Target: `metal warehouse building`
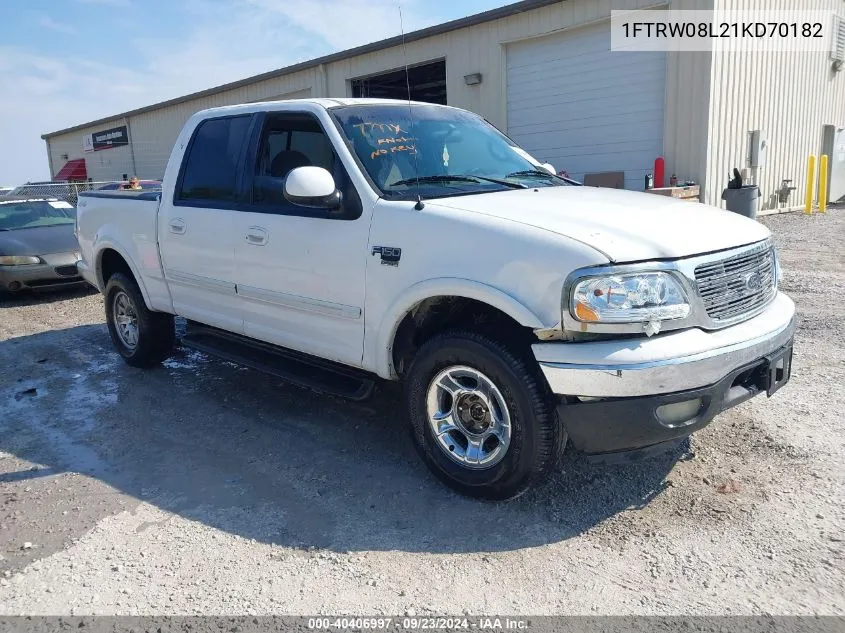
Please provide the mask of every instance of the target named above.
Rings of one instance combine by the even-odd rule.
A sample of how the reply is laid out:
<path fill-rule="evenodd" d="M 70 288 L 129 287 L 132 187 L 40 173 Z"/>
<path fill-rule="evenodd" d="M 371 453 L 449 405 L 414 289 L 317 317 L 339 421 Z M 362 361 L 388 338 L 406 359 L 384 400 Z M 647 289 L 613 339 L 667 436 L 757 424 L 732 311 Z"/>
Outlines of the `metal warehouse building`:
<path fill-rule="evenodd" d="M 662 4 L 649 0 L 529 0 L 407 34 L 405 53 L 399 36 L 45 135 L 51 174 L 57 179 L 115 180 L 126 174 L 153 179 L 162 178 L 172 145 L 186 119 L 200 109 L 237 103 L 315 97 L 364 96 L 406 97 L 404 66 L 407 60 L 412 98 L 466 108 L 484 116 L 539 159 L 576 178 L 621 171 L 625 188 L 640 190 L 658 155 L 665 157 L 666 173 L 700 183 L 702 201 L 718 205 L 732 168 L 748 169 L 748 178 L 760 185 L 764 210 L 799 204 L 805 184 L 808 155 L 825 153 L 831 156 L 831 199 L 845 196 L 845 72 L 840 72 L 845 51 L 845 0 L 672 0 Z M 656 8 L 745 11 L 754 8 L 829 12 L 833 44 L 830 51 L 754 53 L 743 52 L 742 40 L 732 40 L 733 52 L 611 52 L 609 21 L 612 9 Z M 755 166 L 748 155 L 752 139 L 765 142 L 765 159 Z M 786 191 L 784 181 L 796 187 L 787 203 L 779 202 L 778 191 Z"/>

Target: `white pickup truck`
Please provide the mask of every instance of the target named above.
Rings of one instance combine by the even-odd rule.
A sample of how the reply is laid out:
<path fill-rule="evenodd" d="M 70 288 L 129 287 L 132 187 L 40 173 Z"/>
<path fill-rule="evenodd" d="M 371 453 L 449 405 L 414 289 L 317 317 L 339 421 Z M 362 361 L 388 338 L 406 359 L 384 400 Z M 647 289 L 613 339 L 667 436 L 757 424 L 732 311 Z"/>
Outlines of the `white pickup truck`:
<path fill-rule="evenodd" d="M 80 194 L 76 229 L 82 255 L 78 270 L 104 294 L 107 322 L 115 347 L 131 366 L 151 366 L 167 358 L 175 344 L 174 314 L 188 320 L 182 343 L 319 390 L 352 398 L 368 397 L 379 380 L 404 380 L 405 412 L 419 453 L 436 476 L 463 494 L 491 499 L 513 498 L 550 472 L 567 442 L 590 456 L 642 455 L 664 447 L 708 424 L 718 413 L 762 392 L 770 395 L 789 380 L 795 324 L 793 302 L 778 290 L 779 264 L 769 231 L 757 222 L 716 208 L 642 193 L 585 187 L 556 175 L 479 116 L 451 107 L 373 99 L 312 99 L 215 108 L 197 113 L 183 127 L 166 168 L 161 192 L 94 192 Z"/>

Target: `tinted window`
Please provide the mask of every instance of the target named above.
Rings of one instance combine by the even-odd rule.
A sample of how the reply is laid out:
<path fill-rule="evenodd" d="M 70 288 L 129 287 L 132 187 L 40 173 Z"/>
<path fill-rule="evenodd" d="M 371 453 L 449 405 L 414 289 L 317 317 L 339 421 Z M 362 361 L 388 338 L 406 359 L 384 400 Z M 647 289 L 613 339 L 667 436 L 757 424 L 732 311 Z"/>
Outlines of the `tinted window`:
<path fill-rule="evenodd" d="M 237 165 L 250 122 L 250 115 L 218 119 L 206 120 L 197 128 L 186 160 L 178 200 L 203 200 L 234 201 L 236 197 Z"/>

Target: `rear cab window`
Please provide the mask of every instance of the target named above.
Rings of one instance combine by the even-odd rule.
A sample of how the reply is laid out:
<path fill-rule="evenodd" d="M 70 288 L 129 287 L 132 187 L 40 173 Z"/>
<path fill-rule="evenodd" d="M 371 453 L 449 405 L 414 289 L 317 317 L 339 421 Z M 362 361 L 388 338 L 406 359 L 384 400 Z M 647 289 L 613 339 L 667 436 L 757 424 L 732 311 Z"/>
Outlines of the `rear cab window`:
<path fill-rule="evenodd" d="M 234 202 L 238 201 L 238 176 L 244 147 L 253 115 L 235 116 L 204 120 L 196 129 L 185 156 L 173 204 L 186 203 L 196 204 L 207 202 L 215 206 L 221 203 Z"/>

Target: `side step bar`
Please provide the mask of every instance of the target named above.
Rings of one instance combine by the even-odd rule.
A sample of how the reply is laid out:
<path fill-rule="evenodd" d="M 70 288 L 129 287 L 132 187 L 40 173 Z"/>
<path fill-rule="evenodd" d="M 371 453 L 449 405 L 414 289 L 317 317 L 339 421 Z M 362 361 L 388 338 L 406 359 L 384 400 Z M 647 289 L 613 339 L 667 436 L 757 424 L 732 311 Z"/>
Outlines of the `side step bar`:
<path fill-rule="evenodd" d="M 372 395 L 377 377 L 367 372 L 291 350 L 193 322 L 189 320 L 186 333 L 180 341 L 184 346 L 279 377 L 288 382 L 317 391 L 357 401 L 365 400 Z"/>

